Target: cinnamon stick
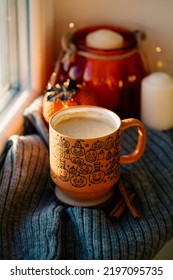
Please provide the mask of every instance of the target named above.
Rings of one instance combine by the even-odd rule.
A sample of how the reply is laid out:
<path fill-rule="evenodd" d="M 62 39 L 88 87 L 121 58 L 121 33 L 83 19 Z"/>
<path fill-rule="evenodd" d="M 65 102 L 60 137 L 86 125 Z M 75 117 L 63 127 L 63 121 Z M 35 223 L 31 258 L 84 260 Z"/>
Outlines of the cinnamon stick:
<path fill-rule="evenodd" d="M 130 199 L 129 199 L 127 191 L 122 181 L 123 180 L 119 180 L 118 187 L 124 200 L 126 205 L 134 218 L 139 218 L 140 216 L 139 212 L 137 210 Z"/>
<path fill-rule="evenodd" d="M 118 220 L 126 208 L 126 204 L 123 198 L 122 197 L 111 211 L 109 215 L 112 216 L 116 217 Z M 130 194 L 129 195 L 129 199 L 130 201 L 134 198 L 135 194 L 134 192 Z"/>

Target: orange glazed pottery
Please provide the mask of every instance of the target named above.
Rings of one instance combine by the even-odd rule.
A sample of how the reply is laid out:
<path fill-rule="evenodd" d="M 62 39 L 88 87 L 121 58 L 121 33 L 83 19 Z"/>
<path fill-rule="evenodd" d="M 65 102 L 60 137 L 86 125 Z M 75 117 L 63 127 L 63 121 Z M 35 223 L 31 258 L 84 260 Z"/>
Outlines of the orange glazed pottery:
<path fill-rule="evenodd" d="M 82 84 L 77 84 L 72 80 L 68 79 L 67 81 L 62 84 L 57 84 L 47 89 L 43 99 L 43 116 L 46 122 L 49 123 L 49 120 L 52 115 L 58 111 L 64 108 L 67 108 L 72 106 L 81 105 L 98 105 L 98 103 L 95 96 L 92 92 L 86 85 Z"/>
<path fill-rule="evenodd" d="M 121 121 L 118 115 L 111 111 L 97 106 L 75 106 L 73 107 L 61 110 L 51 117 L 49 130 L 50 136 L 50 167 L 52 179 L 57 186 L 55 192 L 58 198 L 62 201 L 69 204 L 82 206 L 95 205 L 101 203 L 109 198 L 114 191 L 114 185 L 119 180 L 120 174 L 120 165 L 137 161 L 142 155 L 145 148 L 146 138 L 146 132 L 142 123 L 136 119 L 125 119 Z M 138 131 L 138 139 L 136 148 L 131 154 L 120 156 L 120 144 L 121 132 L 133 126 L 137 127 Z"/>
<path fill-rule="evenodd" d="M 140 96 L 141 82 L 143 78 L 147 73 L 145 65 L 146 64 L 146 60 L 142 54 L 139 43 L 145 36 L 143 32 L 133 32 L 123 27 L 100 25 L 98 26 L 91 26 L 82 28 L 70 33 L 66 32 L 62 38 L 62 48 L 64 52 L 57 75 L 57 82 L 64 82 L 68 77 L 79 83 L 85 82 L 90 89 L 94 92 L 100 106 L 114 111 L 122 118 L 133 117 L 138 118 L 140 114 Z M 117 45 L 112 49 L 101 49 L 96 47 L 92 47 L 87 44 L 87 37 L 91 34 L 100 30 L 107 30 L 115 33 L 122 37 L 123 41 L 121 45 Z M 106 39 L 102 37 L 99 39 L 106 43 Z"/>

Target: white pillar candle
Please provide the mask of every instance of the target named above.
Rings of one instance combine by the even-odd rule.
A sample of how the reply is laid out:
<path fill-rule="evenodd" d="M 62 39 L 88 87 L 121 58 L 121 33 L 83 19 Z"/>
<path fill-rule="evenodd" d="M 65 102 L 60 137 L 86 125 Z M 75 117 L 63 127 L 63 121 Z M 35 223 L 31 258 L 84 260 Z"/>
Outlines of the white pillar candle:
<path fill-rule="evenodd" d="M 165 130 L 173 128 L 173 77 L 166 73 L 162 72 L 156 72 L 149 75 L 142 80 L 141 89 L 141 119 L 148 127 L 159 130 Z"/>
<path fill-rule="evenodd" d="M 108 29 L 98 29 L 98 30 L 91 32 L 86 36 L 86 45 L 91 48 L 99 49 L 108 50 L 119 48 L 123 46 L 124 39 L 122 35 L 118 33 Z"/>

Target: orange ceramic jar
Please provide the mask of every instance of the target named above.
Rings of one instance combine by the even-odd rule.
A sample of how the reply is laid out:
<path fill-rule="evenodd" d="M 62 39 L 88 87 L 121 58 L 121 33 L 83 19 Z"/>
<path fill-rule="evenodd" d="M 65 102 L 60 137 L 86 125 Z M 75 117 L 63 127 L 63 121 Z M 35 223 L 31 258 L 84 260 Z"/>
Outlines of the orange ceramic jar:
<path fill-rule="evenodd" d="M 93 26 L 80 29 L 69 36 L 65 35 L 62 40 L 62 45 L 64 52 L 64 56 L 61 62 L 58 77 L 58 82 L 64 82 L 68 77 L 80 83 L 85 82 L 90 89 L 94 92 L 98 101 L 98 105 L 110 109 L 114 111 L 122 117 L 139 117 L 140 113 L 140 93 L 141 81 L 146 74 L 146 70 L 143 61 L 138 45 L 138 42 L 136 33 L 122 27 L 108 26 Z M 88 34 L 101 28 L 105 28 L 117 32 L 122 36 L 124 41 L 122 47 L 116 49 L 106 50 L 91 48 L 86 45 L 86 37 Z"/>

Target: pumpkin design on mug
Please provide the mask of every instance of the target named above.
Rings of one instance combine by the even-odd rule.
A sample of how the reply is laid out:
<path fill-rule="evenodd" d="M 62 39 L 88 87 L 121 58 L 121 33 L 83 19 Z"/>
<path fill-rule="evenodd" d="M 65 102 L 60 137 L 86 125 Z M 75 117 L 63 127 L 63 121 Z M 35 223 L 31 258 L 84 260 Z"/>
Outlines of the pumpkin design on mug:
<path fill-rule="evenodd" d="M 74 145 L 71 150 L 72 154 L 79 157 L 84 155 L 85 151 L 86 150 L 82 147 L 81 142 L 85 140 L 83 140 L 77 139 Z"/>
<path fill-rule="evenodd" d="M 85 157 L 87 162 L 95 162 L 97 158 L 97 152 L 94 150 L 91 149 L 87 151 Z"/>
<path fill-rule="evenodd" d="M 70 159 L 72 163 L 78 165 L 76 166 L 80 166 L 84 164 L 84 159 L 83 158 L 75 157 L 71 157 Z"/>
<path fill-rule="evenodd" d="M 57 155 L 55 154 L 56 159 L 57 158 L 61 157 L 62 158 L 64 154 L 64 149 L 60 146 L 58 146 L 56 147 Z"/>
<path fill-rule="evenodd" d="M 60 160 L 60 164 L 57 173 L 58 171 L 58 175 L 61 180 L 66 182 L 67 181 L 69 180 L 69 173 L 67 169 L 66 171 L 65 165 L 65 161 L 64 160 Z"/>
<path fill-rule="evenodd" d="M 102 148 L 98 153 L 98 160 L 103 160 L 105 158 L 104 151 Z"/>
<path fill-rule="evenodd" d="M 86 164 L 84 164 L 80 166 L 78 166 L 77 170 L 80 174 L 85 175 L 87 175 L 92 172 L 93 169 L 91 165 L 84 163 Z"/>
<path fill-rule="evenodd" d="M 106 156 L 106 160 L 110 160 L 113 156 L 113 155 L 114 154 L 109 151 Z"/>
<path fill-rule="evenodd" d="M 77 171 L 75 167 L 73 166 L 69 169 L 69 173 L 74 176 L 75 174 L 76 176 Z"/>
<path fill-rule="evenodd" d="M 117 165 L 114 165 L 113 174 L 114 178 L 120 177 L 119 176 L 119 172 L 120 174 L 119 169 L 119 164 L 115 164 Z"/>
<path fill-rule="evenodd" d="M 119 164 L 114 160 L 112 160 L 110 167 L 105 171 L 105 175 L 108 176 L 108 179 L 111 180 L 114 178 L 116 178 L 119 174 Z"/>
<path fill-rule="evenodd" d="M 61 147 L 65 148 L 69 148 L 70 147 L 70 143 L 62 137 L 60 137 L 59 140 L 58 145 Z"/>
<path fill-rule="evenodd" d="M 75 187 L 79 187 L 77 188 L 83 187 L 87 184 L 87 180 L 85 176 L 82 176 L 79 174 L 76 175 L 71 177 L 70 180 L 71 184 Z"/>
<path fill-rule="evenodd" d="M 92 149 L 95 150 L 99 150 L 104 148 L 104 142 L 99 140 L 98 140 L 92 144 Z"/>
<path fill-rule="evenodd" d="M 115 164 L 118 163 L 120 158 L 119 149 L 115 149 L 113 153 L 113 159 L 115 162 Z"/>
<path fill-rule="evenodd" d="M 66 149 L 64 152 L 64 158 L 66 159 L 70 159 L 70 149 Z"/>
<path fill-rule="evenodd" d="M 103 180 L 104 176 L 104 172 L 101 170 L 100 169 L 100 162 L 95 162 L 94 165 L 94 172 L 91 173 L 89 178 L 91 183 L 96 184 L 101 183 Z"/>
<path fill-rule="evenodd" d="M 115 141 L 113 137 L 110 136 L 106 139 L 105 144 L 105 149 L 107 150 L 111 150 L 114 146 L 114 141 Z"/>

